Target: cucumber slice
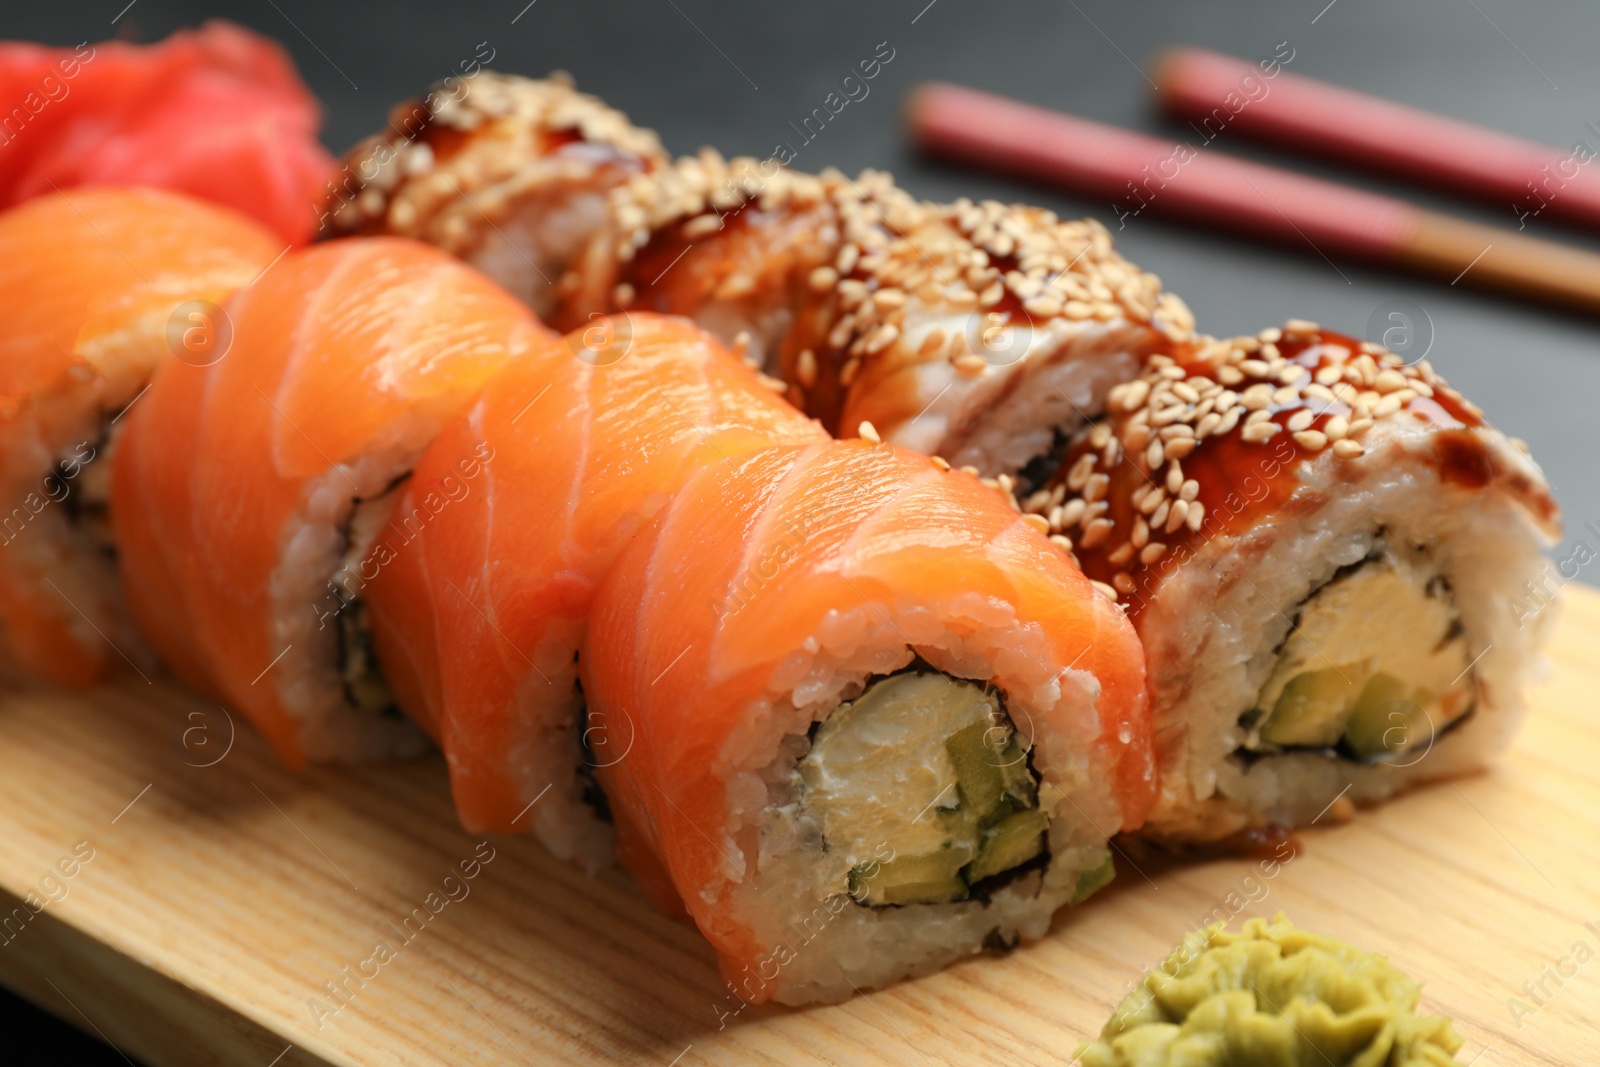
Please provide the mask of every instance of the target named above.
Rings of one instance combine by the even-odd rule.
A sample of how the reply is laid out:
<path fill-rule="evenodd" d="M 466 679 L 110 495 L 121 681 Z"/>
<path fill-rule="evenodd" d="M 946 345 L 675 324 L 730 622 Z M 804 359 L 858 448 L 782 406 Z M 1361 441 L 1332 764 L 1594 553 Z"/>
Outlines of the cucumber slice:
<path fill-rule="evenodd" d="M 1036 809 L 1012 813 L 984 832 L 977 857 L 961 871 L 969 884 L 1003 872 L 1028 861 L 1044 850 L 1043 834 L 1048 826 L 1048 817 L 1041 811 Z"/>
<path fill-rule="evenodd" d="M 1364 679 L 1365 672 L 1359 665 L 1347 664 L 1342 666 L 1302 672 L 1287 683 L 1260 731 L 1261 740 L 1270 744 L 1330 747 L 1337 744 L 1345 729 L 1350 707 L 1360 690 L 1355 687 Z"/>
<path fill-rule="evenodd" d="M 1113 881 L 1115 877 L 1115 867 L 1111 853 L 1108 850 L 1102 863 L 1097 867 L 1083 871 L 1080 875 L 1070 903 L 1075 905 L 1081 903 Z"/>

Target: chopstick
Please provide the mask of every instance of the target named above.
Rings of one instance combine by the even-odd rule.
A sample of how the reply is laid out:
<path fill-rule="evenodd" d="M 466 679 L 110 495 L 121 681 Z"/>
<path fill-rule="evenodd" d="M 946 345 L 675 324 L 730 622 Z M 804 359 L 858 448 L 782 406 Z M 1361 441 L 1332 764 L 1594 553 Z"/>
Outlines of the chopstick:
<path fill-rule="evenodd" d="M 1419 208 L 1398 199 L 1227 156 L 1212 150 L 1163 140 L 959 86 L 932 82 L 915 90 L 908 103 L 908 121 L 918 145 L 931 154 L 1053 184 L 1085 196 L 1110 198 L 1118 230 L 1148 210 L 1312 249 L 1338 271 L 1332 256 L 1350 256 L 1372 263 L 1431 274 L 1458 283 L 1507 291 L 1600 313 L 1600 255 Z"/>
<path fill-rule="evenodd" d="M 1440 186 L 1508 207 L 1519 229 L 1543 213 L 1600 228 L 1600 167 L 1586 167 L 1600 149 L 1600 126 L 1587 122 L 1572 150 L 1566 151 L 1278 69 L 1270 79 L 1255 64 L 1198 48 L 1177 48 L 1158 60 L 1158 95 L 1169 115 L 1189 123 L 1208 140 L 1222 129 L 1313 155 L 1404 178 L 1421 185 Z"/>

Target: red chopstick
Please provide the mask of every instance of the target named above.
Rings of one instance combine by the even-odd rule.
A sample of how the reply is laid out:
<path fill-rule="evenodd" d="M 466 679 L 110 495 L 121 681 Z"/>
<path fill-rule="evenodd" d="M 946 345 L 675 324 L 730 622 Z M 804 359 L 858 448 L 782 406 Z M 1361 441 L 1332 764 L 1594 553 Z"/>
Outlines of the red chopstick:
<path fill-rule="evenodd" d="M 932 154 L 1034 179 L 1112 202 L 1114 231 L 1147 212 L 1168 214 L 1313 250 L 1327 259 L 1351 257 L 1485 287 L 1504 289 L 1600 313 L 1600 256 L 1551 242 L 1425 210 L 1404 201 L 1224 155 L 1214 149 L 1167 141 L 954 85 L 934 83 L 917 88 L 908 104 L 908 121 L 919 146 Z"/>
<path fill-rule="evenodd" d="M 1519 229 L 1544 213 L 1600 228 L 1600 165 L 1588 166 L 1600 150 L 1600 126 L 1593 122 L 1574 132 L 1574 148 L 1564 150 L 1284 71 L 1265 77 L 1260 65 L 1201 49 L 1179 47 L 1162 56 L 1156 76 L 1161 101 L 1170 116 L 1189 122 L 1203 140 L 1225 131 L 1413 181 L 1419 185 L 1443 187 L 1506 206 Z"/>

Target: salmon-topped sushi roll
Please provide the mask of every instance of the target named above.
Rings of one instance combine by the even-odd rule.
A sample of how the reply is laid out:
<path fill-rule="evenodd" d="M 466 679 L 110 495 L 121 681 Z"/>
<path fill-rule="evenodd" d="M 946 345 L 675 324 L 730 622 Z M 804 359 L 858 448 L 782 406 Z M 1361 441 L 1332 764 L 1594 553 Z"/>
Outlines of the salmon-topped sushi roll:
<path fill-rule="evenodd" d="M 1072 442 L 1056 476 L 1024 502 L 1126 608 L 1145 645 L 1163 788 L 1145 835 L 1170 844 L 1194 845 L 1346 815 L 1416 783 L 1473 770 L 1506 746 L 1520 719 L 1552 615 L 1544 596 L 1530 596 L 1560 525 L 1557 508 L 1537 465 L 1425 361 L 1410 364 L 1380 347 L 1297 320 L 1254 336 L 1202 342 L 1152 357 L 1141 376 L 1111 393 L 1110 415 Z"/>
<path fill-rule="evenodd" d="M 209 685 L 252 719 L 287 763 L 375 758 L 417 750 L 423 735 L 399 716 L 371 654 L 362 590 L 384 563 L 375 553 L 399 490 L 435 432 L 472 401 L 495 371 L 537 351 L 550 337 L 521 305 L 485 277 L 427 245 L 395 238 L 354 239 L 292 252 L 225 304 L 232 345 L 206 366 L 171 362 L 128 416 L 114 468 L 113 525 L 134 613 L 159 653 L 198 684 Z"/>
<path fill-rule="evenodd" d="M 282 243 L 245 217 L 180 195 L 144 189 L 79 188 L 38 197 L 0 215 L 0 614 L 6 648 L 24 666 L 61 684 L 91 685 L 113 668 L 151 668 L 149 655 L 128 618 L 116 577 L 116 548 L 107 525 L 110 455 L 127 406 L 139 400 L 155 368 L 174 357 L 203 361 L 216 337 L 215 302 L 253 279 L 282 251 Z"/>
<path fill-rule="evenodd" d="M 579 649 L 594 591 L 618 553 L 696 468 L 762 447 L 825 440 L 827 436 L 706 334 L 684 319 L 639 315 L 598 320 L 552 347 L 553 354 L 502 370 L 476 402 L 444 430 L 422 458 L 373 549 L 387 558 L 365 591 L 378 655 L 401 705 L 439 740 L 449 762 L 458 813 L 473 831 L 533 832 L 553 854 L 594 867 L 610 861 L 611 835 L 603 802 L 585 764 L 609 760 L 614 750 L 583 730 L 584 693 L 577 680 Z"/>
<path fill-rule="evenodd" d="M 852 441 L 760 451 L 700 469 L 619 558 L 596 598 L 580 666 L 591 731 L 611 754 L 594 773 L 616 819 L 619 858 L 661 897 L 673 890 L 722 958 L 733 1012 L 741 1002 L 837 1000 L 982 950 L 1044 935 L 1054 911 L 1103 887 L 1114 873 L 1109 836 L 1141 824 L 1155 793 L 1141 649 L 1123 615 L 1024 517 L 976 479 L 890 445 Z"/>

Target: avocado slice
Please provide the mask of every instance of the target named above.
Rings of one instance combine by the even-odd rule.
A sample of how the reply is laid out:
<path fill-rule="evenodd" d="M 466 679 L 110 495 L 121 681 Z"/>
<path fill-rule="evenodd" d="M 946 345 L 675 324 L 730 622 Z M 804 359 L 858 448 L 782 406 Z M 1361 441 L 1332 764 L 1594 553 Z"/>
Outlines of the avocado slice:
<path fill-rule="evenodd" d="M 1104 860 L 1099 866 L 1083 871 L 1080 875 L 1070 903 L 1074 905 L 1081 903 L 1113 881 L 1115 877 L 1115 867 L 1111 853 L 1107 850 Z"/>
<path fill-rule="evenodd" d="M 969 889 L 960 876 L 961 868 L 972 859 L 973 846 L 948 842 L 942 851 L 915 856 L 897 857 L 884 862 L 858 865 L 850 871 L 847 882 L 849 893 L 857 902 L 876 905 L 938 903 L 967 899 Z"/>
<path fill-rule="evenodd" d="M 1426 744 L 1432 734 L 1432 723 L 1423 709 L 1436 702 L 1435 695 L 1421 688 L 1407 692 L 1404 683 L 1389 674 L 1379 671 L 1366 683 L 1350 714 L 1343 739 L 1358 758 L 1369 760 L 1379 759 L 1419 744 Z"/>
<path fill-rule="evenodd" d="M 985 826 L 1013 810 L 1023 810 L 1036 804 L 1036 788 L 1027 766 L 1027 754 L 1016 734 L 1006 727 L 980 720 L 966 726 L 946 739 L 945 746 L 956 771 L 962 802 Z"/>
<path fill-rule="evenodd" d="M 968 883 L 976 882 L 1020 865 L 1037 856 L 1044 848 L 1043 835 L 1048 826 L 1048 817 L 1041 811 L 1034 809 L 1010 814 L 988 829 L 984 830 L 977 857 L 961 871 Z"/>
<path fill-rule="evenodd" d="M 1301 672 L 1288 682 L 1260 730 L 1261 740 L 1270 744 L 1330 747 L 1336 744 L 1344 730 L 1350 704 L 1358 691 L 1355 687 L 1366 674 L 1359 664 L 1345 665 Z"/>

